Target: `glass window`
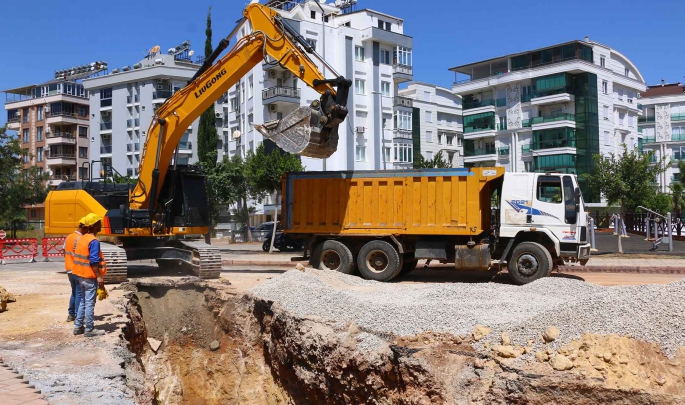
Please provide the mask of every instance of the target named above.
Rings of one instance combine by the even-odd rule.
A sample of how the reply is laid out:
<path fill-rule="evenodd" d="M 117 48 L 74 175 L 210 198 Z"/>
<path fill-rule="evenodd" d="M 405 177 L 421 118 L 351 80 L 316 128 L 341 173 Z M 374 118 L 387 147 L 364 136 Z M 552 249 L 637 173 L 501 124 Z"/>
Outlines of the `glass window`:
<path fill-rule="evenodd" d="M 355 60 L 360 61 L 364 61 L 365 59 L 365 49 L 361 46 L 355 46 Z"/>
<path fill-rule="evenodd" d="M 381 84 L 381 92 L 382 96 L 390 97 L 390 82 L 386 82 L 382 81 Z"/>
<path fill-rule="evenodd" d="M 40 127 L 36 127 L 36 141 L 38 142 L 43 141 L 44 133 L 44 127 L 42 126 L 38 126 Z"/>
<path fill-rule="evenodd" d="M 88 158 L 88 148 L 86 147 L 79 147 L 79 158 Z"/>
<path fill-rule="evenodd" d="M 549 203 L 562 203 L 562 193 L 561 178 L 558 176 L 539 176 L 537 184 L 537 193 L 536 197 L 538 201 Z"/>
<path fill-rule="evenodd" d="M 602 91 L 604 94 L 608 94 L 608 82 L 606 81 L 602 81 Z"/>
<path fill-rule="evenodd" d="M 424 91 L 423 98 L 424 101 L 430 102 L 431 100 L 431 93 L 428 91 Z"/>
<path fill-rule="evenodd" d="M 29 149 L 23 149 L 23 162 L 28 164 L 30 159 L 29 152 L 30 154 Z"/>
<path fill-rule="evenodd" d="M 433 142 L 433 135 L 432 131 L 426 131 L 425 136 L 426 142 L 431 143 Z"/>
<path fill-rule="evenodd" d="M 425 118 L 426 122 L 432 122 L 432 112 L 430 111 L 426 111 L 425 114 Z"/>
<path fill-rule="evenodd" d="M 446 141 L 448 146 L 452 146 L 453 145 L 453 141 L 454 137 L 453 135 L 446 135 Z"/>
<path fill-rule="evenodd" d="M 307 38 L 306 40 L 312 48 L 313 48 L 315 52 L 316 50 L 317 41 L 315 39 Z"/>
<path fill-rule="evenodd" d="M 24 128 L 22 134 L 22 142 L 25 143 L 29 143 L 29 130 L 28 128 Z"/>
<path fill-rule="evenodd" d="M 22 123 L 28 123 L 29 119 L 29 110 L 28 108 L 24 108 L 22 112 Z"/>
<path fill-rule="evenodd" d="M 389 147 L 384 147 L 383 150 L 384 153 L 383 154 L 384 162 L 390 162 L 391 160 L 390 155 L 391 157 L 391 148 Z"/>
<path fill-rule="evenodd" d="M 412 49 L 400 46 L 399 46 L 394 50 L 393 59 L 393 63 L 401 65 L 412 66 Z"/>
<path fill-rule="evenodd" d="M 88 127 L 83 126 L 79 126 L 78 129 L 78 136 L 83 138 L 87 138 L 88 134 Z"/>
<path fill-rule="evenodd" d="M 43 147 L 39 147 L 36 149 L 37 161 L 38 162 L 42 162 L 43 160 L 43 152 L 44 148 Z"/>
<path fill-rule="evenodd" d="M 426 154 L 426 159 L 428 160 L 432 160 L 433 158 L 433 152 L 431 151 L 427 151 Z"/>
<path fill-rule="evenodd" d="M 607 146 L 611 146 L 610 136 L 610 132 L 608 131 L 604 131 L 604 144 Z"/>
<path fill-rule="evenodd" d="M 44 119 L 44 108 L 43 106 L 39 106 L 38 108 L 37 106 L 37 120 L 40 121 Z"/>
<path fill-rule="evenodd" d="M 380 63 L 383 64 L 387 64 L 389 65 L 391 61 L 390 60 L 390 51 L 386 49 L 381 49 L 380 52 Z"/>
<path fill-rule="evenodd" d="M 249 99 L 253 97 L 253 79 L 251 75 L 248 82 L 248 99 Z"/>
<path fill-rule="evenodd" d="M 379 29 L 384 29 L 384 22 L 380 19 L 378 19 L 378 21 L 377 25 Z"/>
<path fill-rule="evenodd" d="M 365 95 L 365 80 L 357 79 L 355 79 L 355 90 L 356 94 L 363 95 Z"/>
<path fill-rule="evenodd" d="M 577 219 L 575 195 L 575 189 L 573 185 L 573 182 L 570 176 L 563 176 L 563 191 L 564 195 L 565 215 L 565 222 L 569 224 L 575 224 Z"/>
<path fill-rule="evenodd" d="M 365 151 L 366 153 L 366 148 L 365 146 L 357 145 L 356 148 L 356 161 L 366 161 L 366 156 Z"/>
<path fill-rule="evenodd" d="M 407 111 L 396 111 L 394 116 L 395 120 L 394 124 L 396 129 L 412 130 L 412 113 Z"/>
<path fill-rule="evenodd" d="M 625 68 L 625 76 L 628 77 L 629 75 L 629 68 Z"/>
<path fill-rule="evenodd" d="M 311 12 L 310 10 L 310 15 L 311 19 L 316 19 L 316 11 L 312 10 Z"/>

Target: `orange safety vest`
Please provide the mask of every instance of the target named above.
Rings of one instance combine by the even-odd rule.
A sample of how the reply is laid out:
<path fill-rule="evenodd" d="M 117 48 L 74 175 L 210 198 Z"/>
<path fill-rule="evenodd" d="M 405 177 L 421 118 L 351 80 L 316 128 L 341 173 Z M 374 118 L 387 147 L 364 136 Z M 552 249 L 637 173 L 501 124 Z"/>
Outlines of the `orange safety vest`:
<path fill-rule="evenodd" d="M 65 270 L 66 268 L 67 273 L 71 273 L 73 268 L 74 253 L 78 239 L 83 235 L 77 231 L 67 236 L 65 241 L 64 248 Z"/>
<path fill-rule="evenodd" d="M 83 278 L 96 278 L 96 277 L 90 265 L 90 254 L 89 245 L 91 241 L 96 240 L 95 236 L 91 234 L 86 234 L 79 238 L 78 239 L 73 257 L 73 265 L 72 272 L 73 274 Z M 99 253 L 100 262 L 99 260 L 101 275 L 104 277 L 106 273 L 106 264 L 101 250 Z"/>

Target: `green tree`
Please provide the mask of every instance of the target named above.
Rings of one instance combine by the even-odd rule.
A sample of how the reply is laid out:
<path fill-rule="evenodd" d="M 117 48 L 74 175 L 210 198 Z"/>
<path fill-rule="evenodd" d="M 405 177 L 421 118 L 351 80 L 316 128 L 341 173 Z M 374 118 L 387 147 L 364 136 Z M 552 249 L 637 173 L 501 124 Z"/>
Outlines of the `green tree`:
<path fill-rule="evenodd" d="M 584 174 L 592 191 L 600 193 L 606 199 L 609 206 L 620 204 L 621 223 L 623 221 L 623 217 L 628 209 L 634 209 L 640 205 L 648 205 L 657 193 L 656 177 L 665 171 L 665 160 L 663 159 L 655 164 L 650 163 L 654 152 L 653 150 L 641 155 L 637 150 L 628 151 L 624 143 L 622 152 L 619 156 L 612 153 L 608 155 L 594 155 L 595 169 L 593 173 Z M 620 231 L 618 240 L 619 252 L 622 253 Z"/>
<path fill-rule="evenodd" d="M 31 167 L 27 169 L 23 169 L 22 161 L 25 155 L 21 148 L 19 138 L 8 135 L 5 127 L 0 127 L 0 197 L 0 223 L 6 223 L 12 227 L 12 237 L 16 237 L 16 229 L 19 222 L 23 222 L 26 218 L 25 205 L 36 204 L 44 201 L 48 191 L 46 184 L 47 175 L 40 174 L 37 167 Z"/>
<path fill-rule="evenodd" d="M 453 166 L 443 158 L 443 151 L 439 151 L 438 153 L 434 155 L 432 159 L 428 160 L 424 158 L 420 153 L 417 157 L 413 165 L 415 169 L 430 168 L 450 168 Z"/>
<path fill-rule="evenodd" d="M 249 224 L 249 215 L 255 211 L 254 207 L 248 207 L 249 187 L 245 174 L 245 163 L 241 156 L 237 154 L 230 159 L 226 157 L 214 167 L 210 176 L 211 183 L 217 196 L 217 200 L 222 204 L 229 205 L 237 204 L 238 208 L 233 209 L 231 212 L 232 219 L 240 225 L 245 225 Z M 248 241 L 251 236 L 248 226 Z"/>
<path fill-rule="evenodd" d="M 199 124 L 197 140 L 198 152 L 198 160 L 208 168 L 213 168 L 217 162 L 217 146 L 219 138 L 216 128 L 216 123 L 214 105 L 211 105 L 207 110 L 202 113 Z M 206 25 L 205 58 L 209 58 L 213 50 L 212 43 L 211 12 L 211 5 L 208 10 Z"/>
<path fill-rule="evenodd" d="M 275 149 L 269 154 L 266 153 L 263 143 L 257 149 L 256 153 L 249 153 L 245 163 L 245 174 L 250 192 L 254 198 L 261 202 L 269 195 L 276 193 L 276 207 L 279 201 L 281 186 L 281 178 L 284 173 L 291 172 L 303 171 L 304 169 L 300 160 L 297 156 L 283 153 L 279 149 Z M 273 245 L 275 237 L 276 226 L 273 226 L 270 252 L 273 252 Z M 278 220 L 278 210 L 276 209 L 274 223 L 275 225 Z"/>

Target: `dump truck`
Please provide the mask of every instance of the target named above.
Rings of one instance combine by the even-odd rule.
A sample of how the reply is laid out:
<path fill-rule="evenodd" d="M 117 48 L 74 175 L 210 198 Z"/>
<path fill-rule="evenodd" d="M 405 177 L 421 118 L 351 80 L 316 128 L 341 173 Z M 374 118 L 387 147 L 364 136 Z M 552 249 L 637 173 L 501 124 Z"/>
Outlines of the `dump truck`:
<path fill-rule="evenodd" d="M 283 206 L 282 222 L 285 233 L 305 240 L 305 256 L 315 268 L 352 274 L 358 271 L 365 278 L 385 282 L 416 268 L 418 260 L 426 259 L 454 264 L 456 270 L 474 270 L 507 269 L 512 280 L 518 284 L 525 284 L 550 274 L 555 268 L 569 262 L 587 263 L 590 256 L 586 213 L 576 175 L 560 173 L 523 173 L 505 172 L 503 167 L 440 169 L 285 173 L 282 180 Z"/>

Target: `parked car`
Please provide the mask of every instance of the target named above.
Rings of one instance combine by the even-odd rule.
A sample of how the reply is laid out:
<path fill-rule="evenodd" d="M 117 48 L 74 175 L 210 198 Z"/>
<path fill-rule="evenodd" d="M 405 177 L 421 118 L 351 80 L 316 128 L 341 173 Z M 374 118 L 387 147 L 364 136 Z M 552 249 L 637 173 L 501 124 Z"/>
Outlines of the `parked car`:
<path fill-rule="evenodd" d="M 274 242 L 274 247 L 280 251 L 299 251 L 303 250 L 303 239 L 295 239 L 289 235 L 277 230 L 276 234 L 276 238 Z M 268 233 L 265 237 L 262 247 L 263 251 L 268 252 L 270 248 L 272 234 Z"/>
<path fill-rule="evenodd" d="M 262 232 L 262 231 L 266 231 L 271 232 L 273 229 L 273 221 L 268 221 L 270 222 L 265 222 L 260 224 L 253 229 L 253 231 Z M 279 231 L 281 230 L 281 225 L 279 221 L 276 230 Z"/>

